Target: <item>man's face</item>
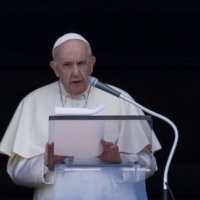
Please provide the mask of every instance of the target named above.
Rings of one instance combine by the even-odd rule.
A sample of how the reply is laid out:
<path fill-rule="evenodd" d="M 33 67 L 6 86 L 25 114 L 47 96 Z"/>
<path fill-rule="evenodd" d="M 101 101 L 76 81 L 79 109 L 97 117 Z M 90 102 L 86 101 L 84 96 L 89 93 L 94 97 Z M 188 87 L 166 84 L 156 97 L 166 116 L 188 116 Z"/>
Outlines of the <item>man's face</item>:
<path fill-rule="evenodd" d="M 55 50 L 55 61 L 51 61 L 50 65 L 53 69 L 57 77 L 59 77 L 67 93 L 68 93 L 74 96 L 77 96 L 83 93 L 87 88 L 88 87 L 87 80 L 93 70 L 93 66 L 96 60 L 95 57 L 89 55 L 88 46 L 87 48 L 86 43 L 80 40 L 70 40 L 65 42 L 58 46 Z"/>

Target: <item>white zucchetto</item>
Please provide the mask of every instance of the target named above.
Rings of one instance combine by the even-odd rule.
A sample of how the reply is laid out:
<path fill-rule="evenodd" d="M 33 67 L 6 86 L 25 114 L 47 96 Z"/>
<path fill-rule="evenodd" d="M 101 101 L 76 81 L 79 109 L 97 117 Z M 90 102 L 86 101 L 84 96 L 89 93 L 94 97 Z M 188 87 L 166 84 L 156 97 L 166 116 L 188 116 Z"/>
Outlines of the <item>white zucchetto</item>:
<path fill-rule="evenodd" d="M 53 54 L 55 48 L 64 42 L 69 40 L 73 40 L 76 39 L 81 40 L 89 44 L 89 42 L 84 38 L 80 35 L 75 33 L 68 33 L 64 35 L 57 39 L 53 47 L 52 54 Z"/>

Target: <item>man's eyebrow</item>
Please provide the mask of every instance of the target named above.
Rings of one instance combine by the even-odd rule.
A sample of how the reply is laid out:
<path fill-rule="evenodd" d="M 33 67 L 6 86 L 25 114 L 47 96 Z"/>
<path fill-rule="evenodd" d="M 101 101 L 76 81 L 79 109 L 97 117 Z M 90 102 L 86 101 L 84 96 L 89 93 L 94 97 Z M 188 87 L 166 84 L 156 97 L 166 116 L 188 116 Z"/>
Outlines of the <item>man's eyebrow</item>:
<path fill-rule="evenodd" d="M 79 61 L 77 62 L 79 63 L 86 63 L 86 60 L 81 60 Z"/>
<path fill-rule="evenodd" d="M 63 64 L 71 64 L 73 62 L 69 61 L 64 61 Z"/>

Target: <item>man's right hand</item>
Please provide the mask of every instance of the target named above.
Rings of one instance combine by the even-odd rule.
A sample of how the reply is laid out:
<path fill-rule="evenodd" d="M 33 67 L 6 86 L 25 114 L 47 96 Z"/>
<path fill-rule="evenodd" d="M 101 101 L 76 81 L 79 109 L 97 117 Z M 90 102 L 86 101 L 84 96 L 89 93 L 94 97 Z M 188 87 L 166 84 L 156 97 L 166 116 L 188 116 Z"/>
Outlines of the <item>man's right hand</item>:
<path fill-rule="evenodd" d="M 62 156 L 54 155 L 54 143 L 49 144 L 48 142 L 45 147 L 44 163 L 49 169 L 49 170 L 53 170 L 54 166 L 54 163 L 63 163 L 63 160 L 69 157 L 67 156 Z"/>

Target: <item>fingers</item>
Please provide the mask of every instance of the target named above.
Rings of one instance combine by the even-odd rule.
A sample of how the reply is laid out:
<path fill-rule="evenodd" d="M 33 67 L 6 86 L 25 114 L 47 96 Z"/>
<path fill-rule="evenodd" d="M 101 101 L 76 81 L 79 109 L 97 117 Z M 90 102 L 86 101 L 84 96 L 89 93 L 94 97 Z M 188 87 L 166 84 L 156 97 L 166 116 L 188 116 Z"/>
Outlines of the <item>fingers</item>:
<path fill-rule="evenodd" d="M 56 163 L 63 163 L 63 159 L 64 161 L 65 159 L 69 157 L 67 156 L 62 156 L 54 155 L 54 143 L 49 144 L 48 142 L 45 146 L 44 162 L 44 164 L 50 169 L 48 170 L 53 170 L 55 162 Z"/>
<path fill-rule="evenodd" d="M 101 143 L 103 146 L 104 147 L 111 148 L 115 149 L 113 148 L 118 148 L 118 146 L 113 144 L 114 143 L 103 141 L 102 139 Z"/>
<path fill-rule="evenodd" d="M 52 144 L 49 144 L 49 153 L 50 151 L 52 155 L 54 152 L 54 143 L 50 143 Z"/>
<path fill-rule="evenodd" d="M 53 143 L 49 144 L 48 161 L 48 166 L 50 170 L 52 170 L 54 166 L 54 143 Z"/>
<path fill-rule="evenodd" d="M 99 156 L 101 159 L 101 161 L 106 162 L 112 162 L 116 163 L 121 162 L 121 158 L 120 158 L 118 146 L 113 144 L 114 143 L 109 142 L 101 141 L 101 143 L 103 147 L 103 153 Z"/>
<path fill-rule="evenodd" d="M 44 163 L 47 167 L 48 165 L 48 154 L 49 150 L 49 146 L 48 142 L 45 146 L 45 150 L 44 159 Z"/>
<path fill-rule="evenodd" d="M 60 156 L 54 155 L 54 163 L 63 163 L 64 161 L 62 160 L 64 160 L 69 157 L 67 156 Z"/>
<path fill-rule="evenodd" d="M 48 170 L 52 170 L 54 165 L 54 143 L 49 144 L 48 142 L 45 147 L 45 153 L 44 164 L 50 169 Z"/>
<path fill-rule="evenodd" d="M 113 143 L 104 141 L 103 139 L 101 142 L 102 145 L 113 145 Z"/>
<path fill-rule="evenodd" d="M 117 145 L 113 145 L 108 148 L 115 150 L 118 150 L 118 146 Z"/>

